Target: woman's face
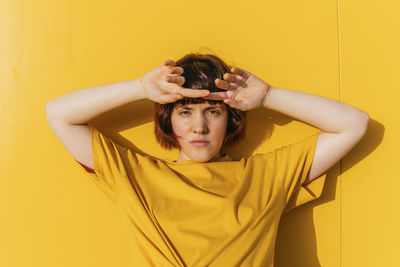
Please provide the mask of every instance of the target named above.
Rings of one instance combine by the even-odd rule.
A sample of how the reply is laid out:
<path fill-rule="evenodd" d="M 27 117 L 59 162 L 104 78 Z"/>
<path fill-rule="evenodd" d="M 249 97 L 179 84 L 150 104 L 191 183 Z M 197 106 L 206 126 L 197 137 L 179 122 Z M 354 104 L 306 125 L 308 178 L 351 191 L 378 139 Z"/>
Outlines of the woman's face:
<path fill-rule="evenodd" d="M 220 152 L 226 132 L 228 117 L 228 111 L 225 104 L 221 102 L 215 105 L 206 102 L 204 103 L 188 104 L 184 105 L 180 104 L 175 104 L 174 108 L 171 115 L 171 121 L 173 130 L 178 139 L 177 140 L 180 146 L 180 152 L 177 162 L 188 160 L 193 160 L 203 162 L 212 161 L 220 157 Z"/>

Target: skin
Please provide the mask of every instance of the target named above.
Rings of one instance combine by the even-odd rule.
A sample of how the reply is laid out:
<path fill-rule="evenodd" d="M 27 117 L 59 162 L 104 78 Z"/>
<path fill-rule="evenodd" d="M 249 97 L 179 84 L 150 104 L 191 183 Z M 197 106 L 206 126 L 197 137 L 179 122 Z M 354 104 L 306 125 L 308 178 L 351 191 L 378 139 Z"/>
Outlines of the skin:
<path fill-rule="evenodd" d="M 172 126 L 175 134 L 180 136 L 177 141 L 181 147 L 177 162 L 187 160 L 193 160 L 201 162 L 213 161 L 219 158 L 222 145 L 226 132 L 227 118 L 228 116 L 225 104 L 242 111 L 254 109 L 262 106 L 264 99 L 269 91 L 271 86 L 252 74 L 239 68 L 235 67 L 231 68 L 231 72 L 223 74 L 223 80 L 219 79 L 215 79 L 216 86 L 224 90 L 223 92 L 211 92 L 206 89 L 200 90 L 181 87 L 185 83 L 185 79 L 182 75 L 184 71 L 182 67 L 176 67 L 174 60 L 165 60 L 163 65 L 147 73 L 139 79 L 145 96 L 152 101 L 162 104 L 175 102 L 184 97 L 201 97 L 205 99 L 216 100 L 221 100 L 221 110 L 224 110 L 221 115 L 216 116 L 206 110 L 211 105 L 207 103 L 201 104 L 194 104 L 188 105 L 193 109 L 186 113 L 178 113 L 179 106 L 176 107 L 171 115 Z M 190 143 L 195 138 L 201 138 L 211 142 L 205 147 L 197 147 Z"/>
<path fill-rule="evenodd" d="M 194 109 L 183 118 L 175 109 L 171 117 L 174 133 L 182 137 L 177 140 L 180 145 L 179 157 L 177 162 L 187 160 L 194 160 L 202 162 L 213 161 L 217 159 L 221 156 L 221 148 L 226 132 L 226 126 L 228 117 L 226 112 L 226 116 L 213 117 L 205 115 L 205 108 L 211 105 L 206 104 L 197 104 L 189 105 Z M 224 104 L 240 110 L 249 110 L 261 107 L 266 96 L 271 86 L 255 76 L 237 67 L 232 67 L 231 72 L 223 74 L 223 80 L 219 79 L 215 79 L 215 84 L 220 88 L 226 90 L 225 92 L 214 92 L 202 98 L 214 100 L 221 100 Z M 167 61 L 171 67 L 167 73 L 174 75 L 166 76 L 167 82 L 176 83 L 181 86 L 185 81 L 184 77 L 179 75 L 183 74 L 183 68 L 174 66 L 174 61 Z M 194 146 L 189 142 L 197 137 L 204 138 L 211 141 L 209 146 L 200 148 Z"/>
<path fill-rule="evenodd" d="M 178 162 L 188 160 L 193 160 L 203 162 L 213 161 L 221 157 L 221 149 L 226 133 L 226 129 L 228 118 L 228 113 L 225 103 L 214 105 L 204 102 L 206 103 L 190 104 L 186 105 L 176 104 L 171 115 L 171 122 L 174 133 L 178 136 L 177 141 L 180 147 L 179 157 L 176 161 Z M 190 142 L 196 139 L 201 139 L 209 142 L 203 146 L 197 146 Z"/>
<path fill-rule="evenodd" d="M 358 143 L 367 131 L 369 120 L 369 115 L 361 110 L 336 100 L 324 97 L 291 90 L 273 87 L 256 76 L 245 70 L 237 67 L 232 67 L 229 73 L 224 73 L 223 80 L 215 79 L 216 86 L 225 90 L 221 92 L 205 92 L 203 98 L 208 99 L 219 100 L 233 108 L 241 110 L 249 110 L 261 107 L 274 110 L 309 124 L 316 128 L 321 129 L 319 133 L 313 161 L 306 179 L 306 183 L 318 177 L 335 164 Z M 199 94 L 190 89 L 181 87 L 184 83 L 183 69 L 175 66 L 175 62 L 171 60 L 166 60 L 163 67 L 158 70 L 160 82 L 158 83 L 151 79 L 154 85 L 148 93 L 152 94 L 154 101 L 160 100 L 170 102 L 175 102 L 185 95 L 192 95 Z M 165 85 L 165 80 L 170 84 L 174 84 L 173 88 Z M 161 96 L 156 92 L 162 92 Z"/>

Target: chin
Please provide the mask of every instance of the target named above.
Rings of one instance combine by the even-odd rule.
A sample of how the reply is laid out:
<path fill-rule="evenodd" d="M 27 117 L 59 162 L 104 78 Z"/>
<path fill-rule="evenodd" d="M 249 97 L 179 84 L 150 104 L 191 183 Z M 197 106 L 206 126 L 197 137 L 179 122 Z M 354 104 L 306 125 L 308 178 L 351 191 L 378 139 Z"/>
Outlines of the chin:
<path fill-rule="evenodd" d="M 198 155 L 192 155 L 194 156 L 190 157 L 191 159 L 199 162 L 206 162 L 211 160 L 214 156 L 215 155 L 200 155 L 196 154 Z"/>

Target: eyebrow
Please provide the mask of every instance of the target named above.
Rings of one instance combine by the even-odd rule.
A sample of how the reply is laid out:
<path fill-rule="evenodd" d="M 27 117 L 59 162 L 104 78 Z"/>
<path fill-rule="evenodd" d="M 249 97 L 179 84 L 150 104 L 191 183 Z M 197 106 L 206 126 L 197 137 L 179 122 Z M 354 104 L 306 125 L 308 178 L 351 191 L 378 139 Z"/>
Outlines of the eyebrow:
<path fill-rule="evenodd" d="M 222 110 L 221 106 L 220 105 L 217 105 L 213 106 L 209 106 L 204 109 L 207 110 L 217 108 Z M 176 108 L 179 109 L 185 109 L 192 110 L 194 109 L 186 105 L 183 105 L 183 106 Z"/>

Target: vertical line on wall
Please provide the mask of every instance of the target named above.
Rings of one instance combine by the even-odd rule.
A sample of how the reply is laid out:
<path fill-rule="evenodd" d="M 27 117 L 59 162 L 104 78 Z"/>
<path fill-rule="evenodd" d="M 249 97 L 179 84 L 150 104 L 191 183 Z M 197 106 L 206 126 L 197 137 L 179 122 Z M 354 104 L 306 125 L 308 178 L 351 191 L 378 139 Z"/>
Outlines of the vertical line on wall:
<path fill-rule="evenodd" d="M 342 68 L 341 62 L 342 64 L 341 51 L 341 42 L 340 35 L 341 31 L 340 24 L 340 0 L 337 0 L 337 36 L 338 44 L 337 42 L 338 50 L 338 68 L 339 90 L 339 101 L 341 102 L 343 101 L 342 82 L 342 71 L 341 66 Z M 339 266 L 342 267 L 342 262 L 343 240 L 343 193 L 342 172 L 343 168 L 342 164 L 342 160 L 340 160 L 339 168 L 339 175 L 340 197 L 340 239 L 339 258 L 340 256 L 339 262 Z"/>

